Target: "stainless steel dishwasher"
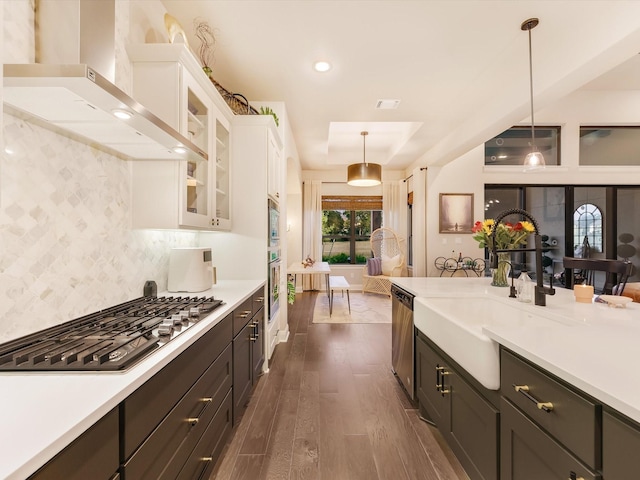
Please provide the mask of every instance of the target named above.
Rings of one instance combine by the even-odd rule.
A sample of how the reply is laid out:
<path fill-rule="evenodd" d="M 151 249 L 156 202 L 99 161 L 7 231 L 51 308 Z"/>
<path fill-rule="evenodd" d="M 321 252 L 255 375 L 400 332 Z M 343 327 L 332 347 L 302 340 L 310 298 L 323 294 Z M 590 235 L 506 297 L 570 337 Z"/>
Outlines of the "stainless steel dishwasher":
<path fill-rule="evenodd" d="M 414 355 L 414 336 L 413 305 L 414 295 L 393 284 L 391 288 L 392 304 L 392 369 L 404 387 L 407 393 L 412 400 L 414 399 L 414 391 L 415 377 L 414 368 L 415 362 Z"/>

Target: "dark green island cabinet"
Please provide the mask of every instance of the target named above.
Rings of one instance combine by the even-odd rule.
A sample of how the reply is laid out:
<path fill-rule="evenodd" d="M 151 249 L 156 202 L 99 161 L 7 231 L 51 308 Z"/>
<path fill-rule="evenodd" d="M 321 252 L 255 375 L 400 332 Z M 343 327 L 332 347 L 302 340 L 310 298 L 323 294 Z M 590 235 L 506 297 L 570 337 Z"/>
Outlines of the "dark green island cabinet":
<path fill-rule="evenodd" d="M 205 478 L 209 477 L 233 428 L 234 422 L 242 415 L 253 386 L 262 370 L 264 359 L 262 328 L 264 317 L 264 285 L 246 297 L 241 304 L 124 400 L 71 444 L 36 472 L 29 478 L 40 480 L 95 480 L 166 480 Z"/>
<path fill-rule="evenodd" d="M 472 480 L 629 480 L 640 478 L 640 424 L 626 417 L 535 364 L 504 347 L 500 347 L 501 387 L 499 392 L 486 389 L 427 337 L 416 329 L 416 392 L 421 414 L 436 425 Z"/>
<path fill-rule="evenodd" d="M 415 350 L 416 354 L 416 392 L 422 415 L 433 421 L 456 455 L 468 474 L 472 479 L 493 480 L 498 479 L 499 397 L 498 392 L 486 389 L 428 338 L 417 330 Z"/>

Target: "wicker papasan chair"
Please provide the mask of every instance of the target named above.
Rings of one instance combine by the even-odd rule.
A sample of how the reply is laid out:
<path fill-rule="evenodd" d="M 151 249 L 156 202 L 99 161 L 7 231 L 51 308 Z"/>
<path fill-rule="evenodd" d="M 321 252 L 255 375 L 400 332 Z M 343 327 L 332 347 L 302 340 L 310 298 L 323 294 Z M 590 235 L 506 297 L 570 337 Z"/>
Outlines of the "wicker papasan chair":
<path fill-rule="evenodd" d="M 390 277 L 398 277 L 407 275 L 407 271 L 405 257 L 405 240 L 390 228 L 383 227 L 372 232 L 370 239 L 370 244 L 373 257 L 367 260 L 367 265 L 364 270 L 363 275 L 363 293 L 371 293 L 391 296 L 391 282 Z"/>

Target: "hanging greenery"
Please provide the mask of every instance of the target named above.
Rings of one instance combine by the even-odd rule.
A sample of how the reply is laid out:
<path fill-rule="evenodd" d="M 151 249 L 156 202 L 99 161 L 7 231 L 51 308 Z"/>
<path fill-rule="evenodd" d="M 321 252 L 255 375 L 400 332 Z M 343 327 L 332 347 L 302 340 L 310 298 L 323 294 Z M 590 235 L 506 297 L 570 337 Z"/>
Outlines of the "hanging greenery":
<path fill-rule="evenodd" d="M 276 126 L 279 126 L 279 120 L 275 112 L 269 107 L 260 106 L 260 114 L 263 115 L 272 115 L 276 124 Z"/>

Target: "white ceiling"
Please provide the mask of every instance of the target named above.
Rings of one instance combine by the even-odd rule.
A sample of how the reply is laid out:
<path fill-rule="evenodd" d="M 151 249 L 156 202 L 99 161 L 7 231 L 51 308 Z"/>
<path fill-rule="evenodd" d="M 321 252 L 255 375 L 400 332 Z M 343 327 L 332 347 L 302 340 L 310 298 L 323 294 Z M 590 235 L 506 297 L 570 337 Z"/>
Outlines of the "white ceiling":
<path fill-rule="evenodd" d="M 229 91 L 241 93 L 253 101 L 285 101 L 302 169 L 328 170 L 363 160 L 362 130 L 370 131 L 366 139 L 366 160 L 384 164 L 383 169 L 407 170 L 412 167 L 446 163 L 516 123 L 527 122 L 529 111 L 528 35 L 519 26 L 529 17 L 539 17 L 540 23 L 532 32 L 534 90 L 536 111 L 588 83 L 587 89 L 640 89 L 640 1 L 514 0 L 416 0 L 410 1 L 322 0 L 244 0 L 226 1 L 164 0 L 167 11 L 181 23 L 197 56 L 200 43 L 193 35 L 193 22 L 196 17 L 209 23 L 216 37 L 212 76 Z M 379 99 L 400 99 L 400 106 L 394 110 L 379 110 L 374 107 Z M 311 67 L 316 60 L 328 60 L 334 67 L 327 73 L 316 73 Z M 599 76 L 630 60 L 608 75 Z"/>

